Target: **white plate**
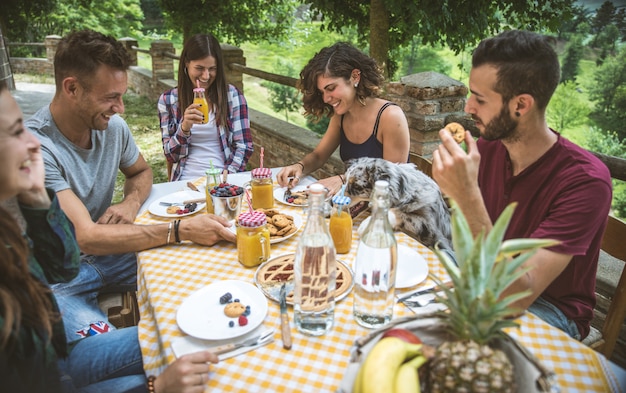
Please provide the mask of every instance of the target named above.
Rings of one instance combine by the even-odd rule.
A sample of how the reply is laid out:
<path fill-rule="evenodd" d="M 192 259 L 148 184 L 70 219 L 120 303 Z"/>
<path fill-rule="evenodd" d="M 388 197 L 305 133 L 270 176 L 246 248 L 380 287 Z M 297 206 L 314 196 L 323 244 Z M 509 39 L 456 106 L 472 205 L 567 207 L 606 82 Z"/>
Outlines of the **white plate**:
<path fill-rule="evenodd" d="M 428 265 L 425 259 L 416 251 L 404 245 L 398 245 L 398 268 L 396 274 L 396 288 L 406 288 L 414 286 L 420 283 L 426 279 L 428 275 Z"/>
<path fill-rule="evenodd" d="M 205 208 L 207 202 L 202 202 L 198 203 L 195 211 L 184 214 L 173 214 L 167 213 L 168 206 L 164 206 L 160 205 L 160 202 L 180 203 L 181 209 L 184 205 L 183 202 L 187 200 L 192 200 L 201 198 L 205 198 L 205 193 L 188 190 L 185 190 L 163 196 L 151 203 L 148 209 L 151 214 L 163 217 L 181 217 L 197 213 Z"/>
<path fill-rule="evenodd" d="M 176 318 L 178 325 L 186 334 L 200 339 L 211 340 L 219 340 L 237 337 L 252 331 L 262 323 L 268 311 L 268 301 L 262 292 L 255 286 L 247 282 L 235 280 L 225 280 L 208 285 L 189 296 L 182 304 L 178 310 Z M 229 291 L 234 299 L 239 299 L 242 304 L 250 306 L 251 312 L 248 317 L 248 324 L 242 327 L 238 323 L 238 318 L 227 317 L 224 313 L 224 305 L 220 304 L 220 297 Z M 229 321 L 234 321 L 235 327 L 229 327 Z"/>
<path fill-rule="evenodd" d="M 304 207 L 308 206 L 308 203 L 304 204 L 301 205 L 287 202 L 284 198 L 285 191 L 287 190 L 287 187 L 282 187 L 274 189 L 273 195 L 275 199 L 279 202 L 286 205 L 297 207 Z M 308 188 L 308 186 L 298 185 L 290 189 L 293 192 L 306 191 Z"/>
<path fill-rule="evenodd" d="M 296 231 L 286 236 L 278 237 L 270 237 L 270 244 L 278 243 L 286 240 L 298 233 L 301 228 L 303 224 L 303 218 L 301 214 L 293 212 L 285 213 L 293 217 L 294 221 L 294 225 L 297 227 Z M 236 227 L 234 221 L 230 221 L 233 225 L 227 228 L 236 235 Z"/>

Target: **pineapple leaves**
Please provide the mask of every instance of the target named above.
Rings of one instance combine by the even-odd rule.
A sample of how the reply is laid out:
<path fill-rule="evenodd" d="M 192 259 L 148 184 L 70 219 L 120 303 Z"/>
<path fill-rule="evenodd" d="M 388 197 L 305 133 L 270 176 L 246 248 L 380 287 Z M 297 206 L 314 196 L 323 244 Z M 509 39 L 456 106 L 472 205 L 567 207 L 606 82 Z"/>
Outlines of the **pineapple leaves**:
<path fill-rule="evenodd" d="M 523 267 L 524 263 L 540 248 L 553 246 L 559 242 L 547 239 L 519 239 L 503 240 L 516 206 L 516 202 L 507 206 L 488 233 L 482 232 L 473 239 L 470 226 L 455 202 L 451 200 L 452 210 L 452 229 L 453 245 L 457 260 L 458 266 L 452 258 L 437 248 L 434 251 L 453 282 L 453 288 L 443 288 L 444 296 L 438 297 L 439 301 L 447 306 L 448 311 L 438 313 L 446 322 L 449 330 L 460 339 L 467 339 L 486 344 L 495 336 L 501 334 L 503 328 L 519 326 L 510 318 L 523 311 L 513 305 L 531 294 L 530 290 L 504 294 L 505 290 L 521 277 L 529 272 L 532 267 Z M 443 280 L 430 276 L 435 283 L 442 286 Z"/>

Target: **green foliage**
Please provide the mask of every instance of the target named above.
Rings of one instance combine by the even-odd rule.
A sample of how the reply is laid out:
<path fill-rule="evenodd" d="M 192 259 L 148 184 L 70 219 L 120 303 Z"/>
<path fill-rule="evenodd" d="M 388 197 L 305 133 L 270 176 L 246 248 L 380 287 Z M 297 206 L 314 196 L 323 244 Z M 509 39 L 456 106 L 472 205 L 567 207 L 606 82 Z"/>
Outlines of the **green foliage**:
<path fill-rule="evenodd" d="M 566 135 L 566 130 L 576 127 L 585 123 L 591 110 L 587 102 L 579 97 L 581 96 L 580 90 L 574 82 L 568 82 L 559 85 L 548 106 L 546 116 L 549 124 L 560 132 Z"/>
<path fill-rule="evenodd" d="M 590 99 L 596 103 L 592 116 L 597 125 L 606 130 L 616 130 L 621 139 L 626 138 L 626 131 L 623 126 L 626 119 L 626 47 L 620 51 L 617 57 L 609 57 L 604 63 L 595 73 L 594 79 L 594 83 L 589 86 Z"/>
<path fill-rule="evenodd" d="M 62 36 L 74 30 L 91 29 L 120 38 L 131 35 L 142 28 L 143 13 L 139 4 L 140 0 L 65 0 L 61 1 L 47 1 L 41 2 L 47 6 L 43 12 L 41 8 L 29 7 L 24 11 L 11 17 L 8 22 L 7 29 L 3 28 L 9 41 L 22 42 L 43 42 L 46 35 L 54 34 Z M 24 2 L 26 7 L 32 2 L 37 4 L 38 0 Z M 0 16 L 5 21 L 4 9 Z"/>
<path fill-rule="evenodd" d="M 387 0 L 382 2 L 387 14 L 389 30 L 376 23 L 370 24 L 370 6 L 375 0 L 368 2 L 357 1 L 307 0 L 311 5 L 311 17 L 322 15 L 322 29 L 339 32 L 347 26 L 355 26 L 362 47 L 368 38 L 371 46 L 375 41 L 384 47 L 385 58 L 374 57 L 381 65 L 390 63 L 390 53 L 400 47 L 407 44 L 415 37 L 419 37 L 424 44 L 429 45 L 443 44 L 457 53 L 476 44 L 477 41 L 502 29 L 503 25 L 513 28 L 523 28 L 538 31 L 557 31 L 564 21 L 572 19 L 573 0 L 556 0 L 548 2 L 525 1 L 505 2 L 496 2 L 489 0 L 476 0 L 471 2 L 458 0 L 440 1 L 424 1 Z M 461 15 L 462 23 L 458 22 Z"/>
<path fill-rule="evenodd" d="M 566 49 L 566 53 L 562 62 L 561 71 L 561 83 L 570 81 L 572 82 L 576 82 L 576 78 L 579 72 L 579 63 L 583 55 L 583 51 L 582 36 L 577 35 L 573 35 Z"/>
<path fill-rule="evenodd" d="M 589 150 L 616 157 L 626 158 L 626 143 L 623 138 L 620 138 L 616 132 L 609 132 L 600 130 L 594 127 L 590 129 L 586 135 L 585 142 L 585 147 Z M 626 183 L 622 181 L 613 179 L 613 194 L 612 209 L 615 214 L 620 217 L 626 217 Z"/>
<path fill-rule="evenodd" d="M 284 113 L 285 121 L 289 122 L 289 113 L 298 110 L 301 105 L 301 100 L 299 92 L 296 88 L 272 82 L 265 82 L 261 85 L 269 89 L 270 101 L 272 106 L 275 111 Z M 296 73 L 292 64 L 286 61 L 279 60 L 277 65 L 276 65 L 274 73 L 286 76 L 295 77 Z"/>
<path fill-rule="evenodd" d="M 230 42 L 236 44 L 247 41 L 259 42 L 264 40 L 281 39 L 286 37 L 286 33 L 293 21 L 293 11 L 296 5 L 295 0 L 276 0 L 269 2 L 262 0 L 232 0 L 228 1 L 208 0 L 159 0 L 159 4 L 163 12 L 167 26 L 172 30 L 183 34 L 183 41 L 192 35 L 198 33 L 212 32 L 220 42 Z"/>
<path fill-rule="evenodd" d="M 326 131 L 329 123 L 331 119 L 325 116 L 317 120 L 318 121 L 313 120 L 311 116 L 306 117 L 306 124 L 307 128 L 316 133 L 319 135 L 323 135 Z"/>
<path fill-rule="evenodd" d="M 400 76 L 410 75 L 416 73 L 428 71 L 434 71 L 445 75 L 449 75 L 452 67 L 440 54 L 435 48 L 421 45 L 418 38 L 413 38 L 408 45 L 393 52 L 393 57 L 399 59 L 399 65 L 396 79 Z M 395 78 L 389 78 L 393 80 Z"/>

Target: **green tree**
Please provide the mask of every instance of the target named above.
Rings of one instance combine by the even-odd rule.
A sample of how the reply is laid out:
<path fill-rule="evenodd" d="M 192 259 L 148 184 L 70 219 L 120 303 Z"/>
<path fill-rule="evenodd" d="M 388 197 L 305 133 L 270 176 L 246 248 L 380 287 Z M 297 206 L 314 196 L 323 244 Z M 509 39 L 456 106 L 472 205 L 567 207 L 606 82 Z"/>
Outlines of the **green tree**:
<path fill-rule="evenodd" d="M 289 113 L 297 110 L 301 105 L 301 101 L 299 93 L 297 89 L 293 87 L 281 84 L 270 82 L 266 82 L 261 84 L 270 90 L 270 103 L 275 112 L 283 112 L 285 117 L 285 121 L 289 122 Z M 276 73 L 287 76 L 295 77 L 296 73 L 292 64 L 288 62 L 279 61 L 276 67 Z"/>
<path fill-rule="evenodd" d="M 626 48 L 623 48 L 616 56 L 609 56 L 602 66 L 598 68 L 594 75 L 594 83 L 589 86 L 589 98 L 596 103 L 591 116 L 598 126 L 606 130 L 613 130 L 617 131 L 620 138 L 626 138 L 626 129 L 622 126 L 626 121 Z"/>
<path fill-rule="evenodd" d="M 566 82 L 558 86 L 548 106 L 546 115 L 549 124 L 560 132 L 566 135 L 566 130 L 576 127 L 585 123 L 591 110 L 587 101 L 582 97 L 578 87 L 572 82 Z"/>
<path fill-rule="evenodd" d="M 219 0 L 159 0 L 160 7 L 163 11 L 167 26 L 172 30 L 183 34 L 183 42 L 193 34 L 210 32 L 216 36 L 220 42 L 227 41 L 236 44 L 247 41 L 258 42 L 263 40 L 280 39 L 284 37 L 293 21 L 293 13 L 296 7 L 295 0 L 275 0 L 271 1 L 259 0 L 233 0 L 227 1 Z"/>
<path fill-rule="evenodd" d="M 540 31 L 544 30 L 557 31 L 564 22 L 572 18 L 573 0 L 556 0 L 548 2 L 539 2 L 530 0 L 506 2 L 497 2 L 489 0 L 479 0 L 471 1 L 457 0 L 439 1 L 371 0 L 367 1 L 355 0 L 338 1 L 334 0 L 301 0 L 311 4 L 311 16 L 315 18 L 321 15 L 322 21 L 322 28 L 340 32 L 345 26 L 355 26 L 361 39 L 360 44 L 365 47 L 369 43 L 369 53 L 381 65 L 388 76 L 393 76 L 397 66 L 391 59 L 392 51 L 408 43 L 414 37 L 420 37 L 422 43 L 426 45 L 443 44 L 458 53 L 486 36 L 496 33 L 504 26 Z"/>
<path fill-rule="evenodd" d="M 567 46 L 561 68 L 561 84 L 570 81 L 575 82 L 580 69 L 579 63 L 583 56 L 583 49 L 582 36 L 578 35 L 573 35 L 572 38 Z"/>
<path fill-rule="evenodd" d="M 606 26 L 613 23 L 616 11 L 616 8 L 611 1 L 605 1 L 597 10 L 595 16 L 593 17 L 591 22 L 592 30 L 596 35 L 600 33 Z"/>

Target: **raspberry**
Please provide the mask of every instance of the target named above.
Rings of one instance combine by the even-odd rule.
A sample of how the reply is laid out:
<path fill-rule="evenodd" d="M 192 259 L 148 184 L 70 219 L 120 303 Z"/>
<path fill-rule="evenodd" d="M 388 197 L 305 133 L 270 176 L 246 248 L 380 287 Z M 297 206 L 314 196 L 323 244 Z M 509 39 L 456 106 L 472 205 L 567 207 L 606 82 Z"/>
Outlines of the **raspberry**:
<path fill-rule="evenodd" d="M 248 321 L 247 317 L 243 315 L 242 315 L 238 317 L 238 322 L 240 326 L 244 326 L 247 325 Z"/>

